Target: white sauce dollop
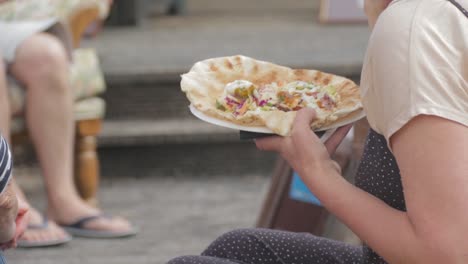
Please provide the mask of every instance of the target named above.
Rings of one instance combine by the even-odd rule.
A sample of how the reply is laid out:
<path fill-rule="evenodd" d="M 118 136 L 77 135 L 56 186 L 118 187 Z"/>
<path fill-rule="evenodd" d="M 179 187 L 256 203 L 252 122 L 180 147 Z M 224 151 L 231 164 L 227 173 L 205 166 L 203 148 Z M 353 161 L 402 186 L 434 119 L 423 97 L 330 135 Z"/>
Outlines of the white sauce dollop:
<path fill-rule="evenodd" d="M 319 88 L 319 86 L 315 85 L 315 84 L 302 81 L 296 81 L 289 83 L 282 89 L 291 93 L 296 93 L 313 92 L 317 91 Z"/>
<path fill-rule="evenodd" d="M 225 91 L 229 94 L 234 96 L 235 94 L 236 89 L 247 89 L 253 86 L 253 83 L 249 82 L 251 81 L 243 80 L 237 80 L 227 84 L 225 87 Z"/>

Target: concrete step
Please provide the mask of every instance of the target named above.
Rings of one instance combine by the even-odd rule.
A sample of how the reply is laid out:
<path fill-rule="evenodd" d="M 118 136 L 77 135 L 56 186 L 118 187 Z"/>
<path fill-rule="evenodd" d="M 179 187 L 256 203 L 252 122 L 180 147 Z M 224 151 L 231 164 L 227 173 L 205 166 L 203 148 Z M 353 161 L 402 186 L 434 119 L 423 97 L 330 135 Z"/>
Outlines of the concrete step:
<path fill-rule="evenodd" d="M 107 103 L 106 118 L 103 125 L 103 130 L 98 139 L 98 149 L 101 162 L 101 173 L 107 177 L 131 175 L 137 177 L 141 177 L 157 175 L 170 175 L 174 177 L 186 175 L 201 176 L 230 175 L 239 175 L 253 173 L 258 173 L 264 175 L 270 175 L 274 166 L 275 154 L 258 151 L 252 142 L 240 140 L 238 131 L 209 124 L 194 117 L 188 109 L 189 102 L 180 88 L 178 80 L 144 79 L 134 77 L 108 82 L 109 88 L 104 97 Z"/>
<path fill-rule="evenodd" d="M 203 143 L 169 144 L 156 145 L 152 144 L 142 145 L 118 145 L 102 147 L 98 149 L 100 160 L 102 174 L 106 177 L 140 177 L 163 176 L 180 177 L 189 175 L 192 177 L 201 177 L 225 175 L 236 176 L 250 174 L 271 175 L 276 158 L 276 154 L 258 151 L 252 142 L 231 142 Z"/>
<path fill-rule="evenodd" d="M 180 74 L 187 72 L 196 61 L 212 57 L 241 54 L 295 68 L 317 69 L 349 77 L 358 80 L 368 34 L 366 25 L 318 25 L 316 18 L 318 2 L 303 0 L 288 2 L 278 0 L 240 1 L 223 1 L 196 0 L 188 2 L 188 15 L 173 17 L 159 16 L 147 19 L 138 27 L 107 28 L 98 38 L 84 43 L 97 49 L 108 87 L 103 96 L 107 104 L 106 118 L 103 132 L 99 138 L 99 149 L 104 174 L 141 175 L 167 174 L 172 175 L 190 173 L 209 174 L 230 172 L 234 174 L 271 169 L 275 155 L 258 151 L 251 142 L 239 140 L 238 132 L 209 125 L 193 117 L 188 110 L 189 101 L 180 89 Z"/>
<path fill-rule="evenodd" d="M 180 76 L 176 77 L 165 76 L 166 79 L 156 76 L 148 76 L 144 77 L 137 75 L 129 75 L 124 78 L 116 79 L 112 78 L 108 83 L 108 89 L 103 96 L 106 102 L 106 120 L 148 120 L 158 122 L 166 120 L 181 119 L 189 119 L 193 117 L 188 108 L 190 103 L 185 94 L 180 90 Z M 357 83 L 359 82 L 359 75 L 355 74 L 351 74 L 346 76 Z"/>
<path fill-rule="evenodd" d="M 107 119 L 114 120 L 162 120 L 176 118 L 186 118 L 190 116 L 187 110 L 188 101 L 180 90 L 180 75 L 188 71 L 193 64 L 201 59 L 240 54 L 294 68 L 317 69 L 358 80 L 369 32 L 366 25 L 325 25 L 317 23 L 318 2 L 303 0 L 288 2 L 278 0 L 238 1 L 221 1 L 195 0 L 187 2 L 188 14 L 184 16 L 169 17 L 165 16 L 147 17 L 139 27 L 108 27 L 97 38 L 84 41 L 82 45 L 96 48 L 108 87 L 104 97 L 107 103 Z"/>
<path fill-rule="evenodd" d="M 177 80 L 138 79 L 134 77 L 110 82 L 110 86 L 105 96 L 107 104 L 107 115 L 98 141 L 103 175 L 182 175 L 186 174 L 203 175 L 254 173 L 270 174 L 274 165 L 275 155 L 258 151 L 252 142 L 239 140 L 239 131 L 224 128 L 206 123 L 194 117 L 188 109 L 189 102 L 180 88 Z M 124 165 L 130 162 L 132 166 Z"/>
<path fill-rule="evenodd" d="M 180 89 L 180 79 L 170 81 L 152 80 L 139 81 L 139 76 L 131 76 L 124 80 L 108 82 L 108 89 L 103 97 L 106 101 L 106 120 L 164 120 L 176 118 L 181 119 L 186 119 L 191 117 L 188 107 L 189 102 L 185 95 Z"/>
<path fill-rule="evenodd" d="M 239 142 L 239 132 L 234 130 L 208 124 L 195 118 L 179 119 L 156 120 L 106 120 L 103 125 L 103 130 L 99 137 L 99 147 L 126 146 L 159 145 L 169 144 L 206 143 L 224 143 L 228 142 L 233 143 Z"/>
<path fill-rule="evenodd" d="M 103 175 L 120 176 L 130 175 L 138 177 L 143 177 L 155 175 L 170 175 L 175 176 L 192 175 L 196 176 L 233 175 L 239 175 L 247 173 L 259 173 L 263 175 L 269 175 L 274 166 L 275 154 L 258 151 L 253 142 L 240 140 L 238 131 L 211 125 L 194 118 L 186 119 L 146 120 L 108 120 L 104 122 L 103 130 L 98 139 L 98 149 L 101 162 L 101 170 Z"/>

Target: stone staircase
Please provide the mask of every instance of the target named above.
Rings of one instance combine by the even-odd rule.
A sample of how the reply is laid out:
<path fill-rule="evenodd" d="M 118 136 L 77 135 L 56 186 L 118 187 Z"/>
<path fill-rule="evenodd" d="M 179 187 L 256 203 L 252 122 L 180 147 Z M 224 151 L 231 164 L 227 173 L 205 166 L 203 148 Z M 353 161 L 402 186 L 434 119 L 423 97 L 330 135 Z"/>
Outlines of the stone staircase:
<path fill-rule="evenodd" d="M 180 74 L 187 72 L 196 61 L 212 57 L 241 54 L 295 68 L 318 69 L 350 78 L 358 82 L 368 35 L 367 25 L 321 25 L 316 22 L 319 1 L 301 0 L 284 1 L 280 0 L 237 1 L 223 0 L 188 0 L 187 13 L 184 17 L 154 17 L 145 21 L 138 28 L 107 28 L 98 39 L 86 44 L 98 48 L 108 88 L 104 96 L 107 103 L 107 113 L 99 143 L 99 150 L 103 178 L 126 177 L 141 178 L 154 176 L 172 178 L 188 176 L 192 178 L 203 177 L 252 175 L 271 176 L 276 158 L 275 154 L 258 151 L 252 142 L 239 140 L 239 132 L 211 125 L 197 119 L 190 114 L 186 97 L 180 90 Z M 327 222 L 326 236 L 350 242 L 357 240 L 332 216 Z"/>
<path fill-rule="evenodd" d="M 230 175 L 250 173 L 269 173 L 273 167 L 274 155 L 257 151 L 253 143 L 239 140 L 239 132 L 211 125 L 194 118 L 190 113 L 188 107 L 188 101 L 180 90 L 178 80 L 160 82 L 142 83 L 137 80 L 128 80 L 124 82 L 108 82 L 109 90 L 104 97 L 107 103 L 107 115 L 99 141 L 99 149 L 103 174 L 117 176 L 132 175 L 136 176 L 161 175 L 175 176 L 187 174 L 194 175 Z"/>
<path fill-rule="evenodd" d="M 141 82 L 138 78 L 124 80 L 108 81 L 109 90 L 104 96 L 107 103 L 107 113 L 103 127 L 103 131 L 99 138 L 99 150 L 103 175 L 121 176 L 130 175 L 139 176 L 160 175 L 175 176 L 187 174 L 204 176 L 226 174 L 231 175 L 252 173 L 257 174 L 271 174 L 276 156 L 271 153 L 260 152 L 255 147 L 253 142 L 240 140 L 238 131 L 212 125 L 199 120 L 192 115 L 188 108 L 188 101 L 184 93 L 180 91 L 179 79 L 145 82 Z"/>
<path fill-rule="evenodd" d="M 106 28 L 95 40 L 87 41 L 85 45 L 97 48 L 108 87 L 104 97 L 107 103 L 107 112 L 102 134 L 99 138 L 99 149 L 103 175 L 168 175 L 172 176 L 190 173 L 197 175 L 211 175 L 253 173 L 270 174 L 273 167 L 275 154 L 258 152 L 252 142 L 239 140 L 239 132 L 211 125 L 194 118 L 188 110 L 188 101 L 179 88 L 180 74 L 187 72 L 196 61 L 211 57 L 241 54 L 296 68 L 314 68 L 349 77 L 358 80 L 368 35 L 366 25 L 321 25 L 317 23 L 318 1 L 298 0 L 291 1 L 271 0 L 252 1 L 244 0 L 239 2 L 224 0 L 217 1 L 195 0 L 187 2 L 187 14 L 179 17 L 156 16 L 148 18 L 137 27 Z"/>

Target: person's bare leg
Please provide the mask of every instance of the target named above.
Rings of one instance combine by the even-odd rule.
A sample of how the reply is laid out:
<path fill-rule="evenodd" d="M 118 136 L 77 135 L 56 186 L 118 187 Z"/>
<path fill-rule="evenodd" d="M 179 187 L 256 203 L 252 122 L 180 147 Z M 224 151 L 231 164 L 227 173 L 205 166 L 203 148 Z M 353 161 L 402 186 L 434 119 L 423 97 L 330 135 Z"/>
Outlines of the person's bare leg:
<path fill-rule="evenodd" d="M 0 131 L 2 135 L 12 148 L 11 135 L 10 137 L 11 131 L 11 120 L 12 116 L 10 103 L 7 84 L 6 75 L 6 68 L 0 53 Z M 22 199 L 23 201 L 27 201 L 25 195 L 17 185 L 15 181 L 14 177 L 9 181 L 11 181 L 13 188 L 19 199 Z"/>
<path fill-rule="evenodd" d="M 40 33 L 29 38 L 18 48 L 15 61 L 11 68 L 12 74 L 26 86 L 27 96 L 26 114 L 28 127 L 35 147 L 44 177 L 48 200 L 48 217 L 62 224 L 70 224 L 83 217 L 99 214 L 99 210 L 88 205 L 80 198 L 75 188 L 73 178 L 73 147 L 74 125 L 72 91 L 69 85 L 69 64 L 66 52 L 60 41 L 50 35 Z M 88 227 L 103 230 L 110 230 L 127 231 L 130 226 L 128 222 L 119 218 L 109 219 L 101 218 L 89 223 Z"/>
<path fill-rule="evenodd" d="M 3 57 L 0 53 L 0 131 L 2 135 L 5 139 L 11 145 L 11 140 L 10 136 L 11 132 L 11 114 L 12 116 L 8 90 L 6 76 L 6 72 L 7 70 L 3 60 Z M 17 194 L 18 198 L 25 200 L 26 199 L 23 193 L 18 187 L 14 181 L 13 177 L 11 181 L 12 182 L 13 188 Z"/>
<path fill-rule="evenodd" d="M 2 135 L 9 143 L 11 146 L 10 128 L 11 130 L 11 111 L 6 76 L 6 68 L 2 59 L 0 59 L 0 128 Z M 52 240 L 59 240 L 68 236 L 62 229 L 52 223 L 48 228 L 44 229 L 27 230 L 21 238 L 29 241 Z M 29 223 L 37 225 L 41 224 L 43 221 L 41 214 L 35 209 L 31 208 L 29 212 Z M 17 195 L 17 197 L 27 203 L 25 195 L 18 187 L 13 177 L 11 181 L 13 188 Z M 0 53 L 0 58 L 2 57 Z"/>

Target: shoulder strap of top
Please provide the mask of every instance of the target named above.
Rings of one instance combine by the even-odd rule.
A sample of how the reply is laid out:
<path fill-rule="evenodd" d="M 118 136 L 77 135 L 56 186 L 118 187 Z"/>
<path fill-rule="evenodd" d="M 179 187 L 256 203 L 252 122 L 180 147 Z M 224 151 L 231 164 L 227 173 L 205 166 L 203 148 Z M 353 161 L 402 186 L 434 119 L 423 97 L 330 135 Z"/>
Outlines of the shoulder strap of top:
<path fill-rule="evenodd" d="M 452 4 L 456 6 L 468 19 L 468 11 L 464 8 L 455 0 L 449 0 Z"/>

